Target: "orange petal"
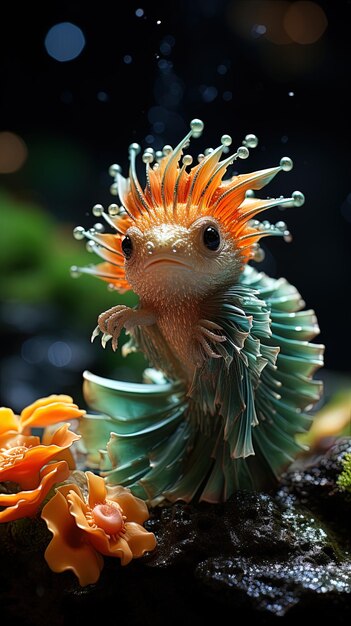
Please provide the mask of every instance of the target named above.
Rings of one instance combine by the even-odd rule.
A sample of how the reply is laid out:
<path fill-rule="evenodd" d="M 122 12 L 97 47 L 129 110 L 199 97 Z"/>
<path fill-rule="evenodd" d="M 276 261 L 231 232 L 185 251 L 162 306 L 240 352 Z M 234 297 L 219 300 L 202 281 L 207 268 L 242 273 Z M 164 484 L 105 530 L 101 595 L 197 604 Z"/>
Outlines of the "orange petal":
<path fill-rule="evenodd" d="M 36 436 L 30 435 L 22 435 L 17 432 L 9 431 L 6 436 L 0 437 L 0 448 L 5 448 L 3 449 L 8 450 L 14 447 L 20 446 L 24 446 L 28 448 L 35 446 L 40 445 L 40 438 Z"/>
<path fill-rule="evenodd" d="M 139 524 L 143 524 L 149 517 L 149 512 L 146 503 L 142 500 L 132 495 L 129 489 L 119 486 L 107 486 L 107 497 L 120 505 L 124 514 L 129 522 L 136 522 Z"/>
<path fill-rule="evenodd" d="M 58 488 L 57 493 L 44 507 L 41 514 L 53 536 L 45 552 L 45 558 L 50 568 L 55 572 L 60 572 L 71 569 L 78 578 L 82 586 L 95 583 L 98 579 L 104 563 L 101 555 L 96 552 L 93 547 L 82 541 L 84 534 L 76 525 L 74 517 L 70 514 L 67 500 L 65 496 L 69 493 L 81 493 L 76 485 L 65 485 Z"/>
<path fill-rule="evenodd" d="M 53 572 L 60 573 L 66 570 L 72 570 L 79 580 L 80 585 L 83 586 L 96 583 L 99 578 L 101 570 L 103 569 L 104 563 L 103 557 L 88 544 L 83 543 L 73 549 L 69 545 L 64 543 L 60 535 L 56 535 L 49 544 L 44 555 L 47 562 Z"/>
<path fill-rule="evenodd" d="M 102 503 L 105 501 L 107 493 L 104 479 L 87 470 L 86 475 L 88 483 L 89 493 L 89 505 L 92 509 L 96 504 Z"/>
<path fill-rule="evenodd" d="M 89 538 L 91 545 L 93 545 L 97 551 L 106 556 L 108 556 L 120 558 L 122 565 L 127 565 L 133 558 L 133 554 L 127 542 L 124 538 L 124 536 L 120 536 L 115 540 L 109 540 L 106 534 L 103 538 L 101 534 L 95 532 L 91 534 Z"/>
<path fill-rule="evenodd" d="M 0 407 L 0 435 L 8 431 L 19 431 L 19 420 L 17 416 L 13 412 L 10 408 L 4 407 Z"/>
<path fill-rule="evenodd" d="M 86 515 L 88 511 L 88 507 L 81 496 L 74 491 L 72 489 L 66 496 L 70 514 L 75 521 L 76 526 L 80 528 L 83 531 L 90 532 L 94 529 L 89 525 Z"/>
<path fill-rule="evenodd" d="M 29 427 L 44 427 L 56 423 L 78 418 L 85 414 L 85 411 L 79 409 L 70 396 L 62 395 L 52 395 L 48 397 L 39 399 L 31 405 L 27 407 L 22 411 L 20 419 L 20 425 L 23 430 Z"/>
<path fill-rule="evenodd" d="M 146 551 L 152 551 L 156 547 L 157 543 L 154 533 L 149 532 L 144 528 L 138 524 L 131 522 L 133 523 L 125 523 L 126 531 L 123 537 L 128 543 L 131 550 L 134 558 L 141 557 Z"/>
<path fill-rule="evenodd" d="M 0 494 L 0 507 L 7 507 L 0 512 L 0 522 L 7 522 L 26 517 L 31 517 L 36 514 L 40 505 L 54 484 L 65 480 L 69 474 L 69 470 L 66 462 L 62 461 L 47 466 L 43 469 L 40 475 L 40 483 L 37 488 L 29 491 L 24 491 L 14 494 Z"/>
<path fill-rule="evenodd" d="M 66 448 L 70 446 L 73 442 L 79 440 L 81 436 L 69 430 L 69 424 L 64 424 L 52 433 L 48 434 L 45 439 L 45 445 L 48 446 L 53 445 L 57 446 L 61 448 Z"/>
<path fill-rule="evenodd" d="M 23 458 L 15 461 L 13 465 L 9 467 L 0 467 L 0 481 L 10 480 L 19 483 L 24 490 L 32 489 L 36 487 L 38 480 L 38 474 L 40 469 L 50 461 L 65 448 L 69 446 L 74 441 L 80 437 L 68 430 L 68 426 L 66 423 L 56 431 L 53 436 L 53 444 L 48 446 L 38 445 L 28 449 L 25 453 Z"/>
<path fill-rule="evenodd" d="M 75 470 L 76 468 L 76 463 L 73 455 L 70 449 L 64 449 L 59 453 L 55 456 L 55 460 L 62 460 L 66 461 L 68 465 L 70 470 Z"/>

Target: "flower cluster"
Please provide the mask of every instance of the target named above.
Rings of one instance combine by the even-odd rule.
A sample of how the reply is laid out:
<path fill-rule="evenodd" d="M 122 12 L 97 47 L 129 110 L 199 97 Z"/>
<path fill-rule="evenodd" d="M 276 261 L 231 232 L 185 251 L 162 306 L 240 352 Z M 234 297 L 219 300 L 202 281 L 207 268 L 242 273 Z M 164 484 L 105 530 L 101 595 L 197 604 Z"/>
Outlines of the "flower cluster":
<path fill-rule="evenodd" d="M 10 408 L 0 408 L 0 522 L 11 522 L 20 518 L 37 516 L 42 506 L 41 516 L 53 536 L 45 552 L 46 562 L 55 573 L 69 569 L 73 571 L 82 586 L 98 581 L 104 562 L 103 556 L 118 557 L 123 565 L 155 548 L 156 544 L 155 536 L 144 528 L 143 524 L 149 517 L 147 506 L 143 501 L 133 496 L 129 490 L 119 486 L 111 487 L 105 484 L 104 479 L 90 472 L 73 471 L 75 466 L 73 457 L 69 449 L 80 436 L 70 430 L 67 421 L 79 418 L 86 413 L 78 407 L 68 395 L 53 395 L 40 399 L 24 409 L 18 417 Z M 44 429 L 42 436 L 33 433 L 32 429 Z"/>
<path fill-rule="evenodd" d="M 40 438 L 32 433 L 32 428 L 42 428 L 81 417 L 86 412 L 79 409 L 73 402 L 71 397 L 63 395 L 54 395 L 38 400 L 23 410 L 20 416 L 16 416 L 10 408 L 0 408 L 0 522 L 8 522 L 24 517 L 30 517 L 36 514 L 42 502 L 54 485 L 66 479 L 69 474 L 69 465 L 67 461 L 72 459 L 65 454 L 74 441 L 78 440 L 79 436 L 70 431 L 67 424 L 62 425 L 52 432 L 46 433 L 45 442 L 41 442 Z"/>

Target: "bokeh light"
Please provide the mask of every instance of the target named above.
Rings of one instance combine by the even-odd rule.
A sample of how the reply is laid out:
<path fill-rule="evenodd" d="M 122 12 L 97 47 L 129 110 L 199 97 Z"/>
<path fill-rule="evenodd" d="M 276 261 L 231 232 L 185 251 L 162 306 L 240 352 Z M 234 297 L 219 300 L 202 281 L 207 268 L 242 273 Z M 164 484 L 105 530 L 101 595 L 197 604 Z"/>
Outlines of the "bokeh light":
<path fill-rule="evenodd" d="M 315 2 L 299 0 L 295 2 L 289 2 L 285 0 L 251 0 L 247 2 L 243 0 L 232 2 L 228 15 L 229 25 L 244 38 L 264 38 L 277 45 L 282 45 L 291 43 L 306 44 L 312 44 L 319 40 L 327 28 L 328 22 L 326 15 L 322 7 Z"/>
<path fill-rule="evenodd" d="M 63 367 L 67 365 L 71 361 L 72 355 L 72 351 L 69 345 L 62 341 L 57 341 L 49 346 L 47 355 L 50 363 L 56 367 Z"/>
<path fill-rule="evenodd" d="M 28 152 L 26 145 L 21 137 L 12 132 L 4 131 L 0 133 L 0 173 L 4 174 L 13 173 L 19 170 L 23 165 L 27 158 Z"/>
<path fill-rule="evenodd" d="M 60 62 L 66 62 L 74 59 L 78 57 L 82 51 L 85 45 L 85 38 L 81 29 L 77 26 L 69 22 L 65 22 L 54 25 L 48 32 L 45 39 L 45 46 L 48 53 L 51 57 Z"/>
<path fill-rule="evenodd" d="M 284 27 L 286 32 L 293 41 L 300 44 L 312 44 L 319 40 L 327 28 L 328 21 L 322 7 L 313 2 L 300 0 L 291 4 L 284 17 Z"/>
<path fill-rule="evenodd" d="M 250 2 L 232 2 L 228 14 L 228 20 L 231 27 L 243 37 L 257 39 L 263 37 L 278 45 L 288 44 L 292 41 L 286 32 L 283 24 L 285 15 L 291 4 L 286 0 L 250 0 Z"/>

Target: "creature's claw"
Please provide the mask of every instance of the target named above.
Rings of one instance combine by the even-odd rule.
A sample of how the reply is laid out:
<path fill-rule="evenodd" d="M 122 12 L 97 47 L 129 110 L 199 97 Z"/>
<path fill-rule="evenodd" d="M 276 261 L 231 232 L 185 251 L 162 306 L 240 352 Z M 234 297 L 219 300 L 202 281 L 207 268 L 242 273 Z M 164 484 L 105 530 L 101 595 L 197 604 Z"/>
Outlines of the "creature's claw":
<path fill-rule="evenodd" d="M 222 327 L 215 323 L 209 320 L 201 319 L 195 329 L 194 338 L 195 341 L 193 351 L 194 349 L 194 361 L 197 367 L 200 367 L 208 357 L 217 359 L 222 357 L 222 355 L 216 351 L 215 347 L 217 343 L 222 343 L 226 341 L 226 336 L 212 331 L 223 331 Z"/>
<path fill-rule="evenodd" d="M 100 334 L 100 330 L 99 326 L 96 326 L 96 327 L 93 332 L 91 336 L 91 343 L 93 343 L 96 337 Z"/>
<path fill-rule="evenodd" d="M 112 335 L 105 333 L 104 333 L 101 339 L 101 343 L 103 348 L 105 349 L 107 343 L 112 337 Z"/>
<path fill-rule="evenodd" d="M 98 327 L 93 331 L 92 341 L 101 331 L 103 334 L 101 341 L 102 345 L 104 348 L 109 340 L 112 339 L 112 348 L 114 352 L 117 349 L 119 336 L 123 328 L 124 328 L 128 331 L 132 330 L 136 325 L 150 325 L 156 322 L 154 314 L 150 311 L 142 309 L 133 309 L 124 305 L 117 305 L 101 314 L 98 318 Z"/>
<path fill-rule="evenodd" d="M 104 348 L 109 340 L 112 339 L 112 349 L 115 351 L 118 345 L 118 339 L 126 320 L 134 314 L 134 310 L 124 305 L 117 305 L 101 314 L 98 319 L 98 328 L 103 334 L 101 342 Z"/>

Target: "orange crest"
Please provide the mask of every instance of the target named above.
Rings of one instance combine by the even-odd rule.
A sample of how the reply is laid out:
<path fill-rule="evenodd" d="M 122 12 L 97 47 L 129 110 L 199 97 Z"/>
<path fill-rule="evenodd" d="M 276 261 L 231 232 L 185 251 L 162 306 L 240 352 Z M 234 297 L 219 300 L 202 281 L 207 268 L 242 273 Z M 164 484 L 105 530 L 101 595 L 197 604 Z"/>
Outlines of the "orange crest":
<path fill-rule="evenodd" d="M 210 216 L 216 219 L 227 234 L 232 237 L 244 264 L 251 259 L 259 260 L 260 254 L 258 242 L 262 237 L 271 235 L 282 236 L 288 240 L 290 235 L 283 221 L 274 225 L 254 219 L 258 214 L 273 206 L 301 206 L 304 201 L 303 193 L 295 191 L 290 198 L 260 199 L 254 197 L 254 191 L 263 188 L 280 170 L 289 171 L 293 165 L 290 158 L 283 156 L 279 166 L 246 174 L 238 175 L 222 180 L 229 166 L 237 159 L 247 159 L 250 149 L 257 146 L 258 141 L 255 135 L 248 135 L 235 153 L 221 160 L 232 141 L 230 135 L 222 135 L 220 146 L 213 150 L 206 150 L 205 155 L 199 155 L 197 164 L 190 168 L 193 160 L 189 154 L 182 155 L 192 137 L 199 137 L 203 129 L 203 121 L 194 119 L 190 125 L 191 130 L 175 148 L 166 145 L 161 153 L 156 153 L 156 162 L 152 165 L 155 158 L 154 151 L 150 148 L 146 149 L 142 158 L 146 168 L 146 185 L 143 190 L 136 173 L 136 157 L 140 151 L 140 146 L 134 143 L 129 147 L 130 167 L 128 179 L 124 178 L 118 165 L 111 165 L 110 172 L 115 181 L 110 191 L 119 197 L 122 205 L 111 204 L 107 214 L 101 205 L 94 205 L 93 214 L 97 217 L 102 216 L 114 230 L 114 234 L 101 234 L 103 228 L 86 230 L 79 226 L 73 231 L 76 239 L 89 239 L 88 248 L 105 260 L 100 265 L 70 269 L 74 277 L 84 273 L 92 274 L 108 282 L 112 288 L 122 292 L 131 288 L 125 277 L 124 262 L 121 243 L 128 228 L 135 224 L 142 232 L 153 225 L 172 223 L 188 227 L 200 216 Z"/>

